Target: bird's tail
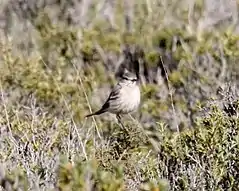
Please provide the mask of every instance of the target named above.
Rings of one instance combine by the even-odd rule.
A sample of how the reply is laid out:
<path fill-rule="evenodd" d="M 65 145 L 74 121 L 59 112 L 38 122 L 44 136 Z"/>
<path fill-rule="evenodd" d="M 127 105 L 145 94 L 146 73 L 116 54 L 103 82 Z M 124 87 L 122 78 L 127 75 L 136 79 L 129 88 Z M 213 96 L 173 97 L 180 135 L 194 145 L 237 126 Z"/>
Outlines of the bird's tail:
<path fill-rule="evenodd" d="M 101 109 L 93 113 L 89 114 L 85 116 L 87 118 L 95 115 L 99 115 L 107 111 Z"/>
<path fill-rule="evenodd" d="M 90 117 L 94 115 L 94 113 L 90 114 L 89 114 L 84 117 L 86 118 Z"/>

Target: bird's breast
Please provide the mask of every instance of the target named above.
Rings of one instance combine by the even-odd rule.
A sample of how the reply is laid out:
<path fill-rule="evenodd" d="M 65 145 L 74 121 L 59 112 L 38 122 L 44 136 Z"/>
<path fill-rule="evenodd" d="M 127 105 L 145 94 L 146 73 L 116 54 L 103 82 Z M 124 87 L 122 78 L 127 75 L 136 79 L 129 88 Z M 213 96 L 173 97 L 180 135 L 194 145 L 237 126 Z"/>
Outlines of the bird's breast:
<path fill-rule="evenodd" d="M 121 95 L 122 101 L 121 99 L 122 107 L 122 113 L 129 113 L 135 111 L 138 107 L 140 103 L 140 90 L 138 86 L 133 86 L 135 87 L 130 87 L 122 88 L 122 97 Z"/>

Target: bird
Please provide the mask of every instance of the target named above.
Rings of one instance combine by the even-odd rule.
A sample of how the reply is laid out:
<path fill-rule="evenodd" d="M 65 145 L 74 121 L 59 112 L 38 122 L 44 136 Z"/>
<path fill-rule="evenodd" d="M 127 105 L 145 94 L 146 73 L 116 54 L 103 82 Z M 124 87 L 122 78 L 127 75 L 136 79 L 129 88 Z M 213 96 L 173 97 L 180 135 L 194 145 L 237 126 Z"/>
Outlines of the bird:
<path fill-rule="evenodd" d="M 118 82 L 113 88 L 110 93 L 107 99 L 101 108 L 97 111 L 93 113 L 86 115 L 87 118 L 95 115 L 99 115 L 108 112 L 116 115 L 116 117 L 122 128 L 128 132 L 121 121 L 121 115 L 131 113 L 137 110 L 140 104 L 141 96 L 140 89 L 139 84 L 140 86 L 140 79 L 139 75 L 140 71 L 139 64 L 139 59 L 137 53 L 133 48 L 133 52 L 131 47 L 127 45 L 123 52 L 124 58 L 115 74 L 116 79 Z"/>
<path fill-rule="evenodd" d="M 140 100 L 141 94 L 140 96 L 139 78 L 137 73 L 130 71 L 125 68 L 121 74 L 118 82 L 113 88 L 107 99 L 101 108 L 97 111 L 93 113 L 86 115 L 86 117 L 90 117 L 95 115 L 99 115 L 105 113 L 105 112 L 109 112 L 113 114 L 116 114 L 116 118 L 117 118 L 119 123 L 124 127 L 121 121 L 121 115 L 124 114 L 128 114 L 133 112 L 137 110 L 140 104 Z"/>

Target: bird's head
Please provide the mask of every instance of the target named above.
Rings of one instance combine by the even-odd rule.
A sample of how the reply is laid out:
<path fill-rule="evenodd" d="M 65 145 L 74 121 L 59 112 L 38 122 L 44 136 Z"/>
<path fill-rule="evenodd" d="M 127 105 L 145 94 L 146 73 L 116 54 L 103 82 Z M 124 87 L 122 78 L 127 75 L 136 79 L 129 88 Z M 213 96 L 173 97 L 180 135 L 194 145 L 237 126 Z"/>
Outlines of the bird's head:
<path fill-rule="evenodd" d="M 122 75 L 120 80 L 121 82 L 134 85 L 137 84 L 138 79 L 136 74 L 128 71 L 126 68 L 124 72 Z"/>

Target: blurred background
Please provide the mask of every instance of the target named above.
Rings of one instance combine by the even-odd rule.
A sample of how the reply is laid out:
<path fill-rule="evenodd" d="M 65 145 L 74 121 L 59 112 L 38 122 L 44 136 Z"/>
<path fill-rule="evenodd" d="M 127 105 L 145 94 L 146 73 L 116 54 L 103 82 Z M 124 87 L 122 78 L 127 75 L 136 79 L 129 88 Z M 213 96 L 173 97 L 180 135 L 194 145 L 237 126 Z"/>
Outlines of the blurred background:
<path fill-rule="evenodd" d="M 134 160 L 127 155 L 120 155 L 129 148 L 137 148 L 140 141 L 146 139 L 135 122 L 155 136 L 158 128 L 162 126 L 171 131 L 192 129 L 197 126 L 197 119 L 208 114 L 208 102 L 213 103 L 230 115 L 235 115 L 235 110 L 232 106 L 238 95 L 236 91 L 239 85 L 239 57 L 238 44 L 239 40 L 238 1 L 230 0 L 117 0 L 0 0 L 0 46 L 1 130 L 0 150 L 1 162 L 5 165 L 3 169 L 11 170 L 18 166 L 27 174 L 28 184 L 33 190 L 54 188 L 57 181 L 57 171 L 61 154 L 68 161 L 95 159 L 106 169 L 112 167 L 111 162 L 117 160 L 132 160 L 132 164 L 140 161 L 134 154 Z M 85 120 L 84 116 L 94 110 L 99 109 L 107 97 L 111 89 L 116 82 L 115 73 L 124 60 L 123 49 L 128 46 L 140 48 L 139 58 L 141 62 L 140 66 L 142 102 L 140 108 L 133 116 L 135 121 L 126 116 L 124 120 L 132 134 L 129 140 L 123 136 L 113 116 L 108 114 Z M 126 172 L 124 179 L 129 190 L 134 190 L 145 178 L 136 178 L 131 169 Z M 173 178 L 169 184 L 177 185 Z M 156 175 L 161 178 L 169 178 L 165 175 Z M 150 153 L 150 149 L 147 150 L 141 153 Z M 151 176 L 146 173 L 147 180 Z"/>

